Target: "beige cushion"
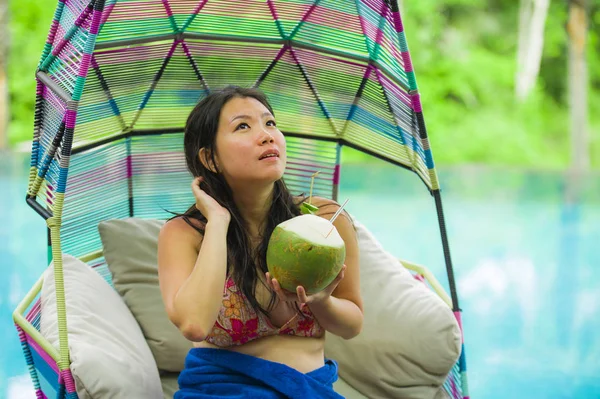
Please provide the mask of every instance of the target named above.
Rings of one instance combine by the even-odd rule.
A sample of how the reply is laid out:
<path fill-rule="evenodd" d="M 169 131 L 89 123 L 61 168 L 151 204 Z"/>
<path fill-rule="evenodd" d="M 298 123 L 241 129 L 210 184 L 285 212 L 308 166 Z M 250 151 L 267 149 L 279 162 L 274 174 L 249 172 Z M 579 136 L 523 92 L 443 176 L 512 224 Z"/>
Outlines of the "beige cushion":
<path fill-rule="evenodd" d="M 170 372 L 164 374 L 160 376 L 163 391 L 164 399 L 173 399 L 175 392 L 179 390 L 178 379 L 179 373 Z"/>
<path fill-rule="evenodd" d="M 348 384 L 346 381 L 339 377 L 337 381 L 333 385 L 334 391 L 341 395 L 346 399 L 368 399 L 368 398 Z"/>
<path fill-rule="evenodd" d="M 161 296 L 158 279 L 157 256 L 158 234 L 165 221 L 131 218 L 121 220 L 117 219 L 101 222 L 98 227 L 103 246 L 105 259 L 112 274 L 114 286 L 124 300 L 139 324 L 160 370 L 172 371 L 177 372 L 183 369 L 185 357 L 193 346 L 169 320 Z"/>
<path fill-rule="evenodd" d="M 452 313 L 445 303 L 397 262 L 360 223 L 356 223 L 360 249 L 361 287 L 364 302 L 365 316 L 363 331 L 359 336 L 348 341 L 327 333 L 326 355 L 338 361 L 340 368 L 340 380 L 334 388 L 349 399 L 378 398 L 436 398 L 447 374 L 458 358 L 460 351 L 460 330 Z M 140 324 L 161 370 L 180 371 L 191 345 L 170 322 L 165 313 L 158 285 L 156 252 L 158 234 L 163 221 L 131 218 L 102 222 L 99 227 L 107 261 L 117 287 Z"/>
<path fill-rule="evenodd" d="M 136 321 L 119 296 L 102 277 L 83 262 L 69 255 L 63 255 L 63 264 L 68 334 L 72 373 L 79 398 L 162 398 L 162 390 L 155 362 Z M 40 332 L 54 347 L 59 348 L 54 272 L 53 263 L 44 273 L 41 294 L 41 313 Z"/>
<path fill-rule="evenodd" d="M 354 388 L 370 398 L 434 398 L 460 354 L 461 333 L 458 324 L 450 309 L 438 296 L 421 282 L 414 279 L 409 271 L 399 264 L 395 257 L 383 249 L 381 245 L 363 225 L 356 221 L 360 255 L 361 292 L 364 303 L 364 317 L 363 332 L 349 341 L 328 333 L 326 341 L 326 355 L 338 361 L 340 368 L 339 375 Z"/>

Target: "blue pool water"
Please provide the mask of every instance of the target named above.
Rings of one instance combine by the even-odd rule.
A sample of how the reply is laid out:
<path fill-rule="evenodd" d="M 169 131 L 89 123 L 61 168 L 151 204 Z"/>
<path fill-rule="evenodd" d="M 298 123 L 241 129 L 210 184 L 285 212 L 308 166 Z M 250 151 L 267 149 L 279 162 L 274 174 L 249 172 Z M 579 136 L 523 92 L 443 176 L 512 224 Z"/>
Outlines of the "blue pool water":
<path fill-rule="evenodd" d="M 576 201 L 564 200 L 571 180 L 559 173 L 465 167 L 446 168 L 440 172 L 446 217 L 464 325 L 471 398 L 600 398 L 600 196 L 600 176 L 588 176 Z M 12 311 L 45 268 L 46 248 L 45 222 L 24 203 L 28 166 L 26 156 L 0 154 L 0 280 L 0 398 L 16 399 L 33 398 L 31 386 L 11 316 Z M 350 198 L 347 208 L 359 220 L 369 228 L 394 255 L 428 266 L 447 288 L 439 233 L 433 200 L 417 177 L 411 173 L 383 163 L 368 165 L 347 166 L 342 169 L 341 201 Z"/>

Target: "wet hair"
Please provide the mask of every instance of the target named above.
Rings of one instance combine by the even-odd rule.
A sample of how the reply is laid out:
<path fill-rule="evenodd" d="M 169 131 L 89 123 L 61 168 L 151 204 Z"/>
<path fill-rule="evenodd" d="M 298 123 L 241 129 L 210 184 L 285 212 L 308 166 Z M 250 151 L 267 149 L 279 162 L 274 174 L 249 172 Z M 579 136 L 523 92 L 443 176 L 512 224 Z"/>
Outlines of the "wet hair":
<path fill-rule="evenodd" d="M 279 223 L 301 214 L 299 205 L 305 198 L 295 200 L 282 179 L 277 180 L 274 185 L 270 209 L 260 232 L 260 241 L 257 247 L 253 248 L 246 223 L 234 201 L 232 190 L 216 166 L 215 158 L 217 134 L 221 112 L 226 103 L 234 98 L 254 98 L 260 102 L 274 115 L 273 110 L 266 97 L 262 92 L 256 89 L 229 86 L 221 90 L 213 92 L 199 102 L 188 116 L 184 131 L 184 149 L 187 168 L 194 177 L 203 177 L 200 187 L 231 213 L 231 219 L 227 235 L 227 273 L 232 276 L 235 283 L 255 309 L 267 314 L 275 303 L 276 294 L 272 293 L 269 303 L 266 309 L 259 304 L 255 296 L 255 289 L 259 280 L 258 272 L 267 273 L 266 256 L 269 239 L 274 229 Z M 207 220 L 194 204 L 180 216 L 192 227 L 203 234 Z M 199 158 L 199 150 L 204 147 L 208 156 L 207 167 Z M 194 219 L 201 223 L 192 223 L 190 219 Z"/>

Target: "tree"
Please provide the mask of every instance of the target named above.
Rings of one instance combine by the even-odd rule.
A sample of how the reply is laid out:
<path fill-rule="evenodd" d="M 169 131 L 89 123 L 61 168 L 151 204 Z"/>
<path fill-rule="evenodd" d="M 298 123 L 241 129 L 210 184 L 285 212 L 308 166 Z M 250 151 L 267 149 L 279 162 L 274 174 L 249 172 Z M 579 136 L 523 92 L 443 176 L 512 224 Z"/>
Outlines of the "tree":
<path fill-rule="evenodd" d="M 8 135 L 9 109 L 9 101 L 7 72 L 8 45 L 9 41 L 8 26 L 8 0 L 0 0 L 0 150 L 5 150 L 8 146 Z"/>
<path fill-rule="evenodd" d="M 550 0 L 521 0 L 519 11 L 519 30 L 517 60 L 517 69 L 515 81 L 515 92 L 518 99 L 521 100 L 525 99 L 535 85 L 539 73 L 544 44 L 544 40 L 545 26 Z"/>
<path fill-rule="evenodd" d="M 569 0 L 569 14 L 566 28 L 568 36 L 568 90 L 571 130 L 571 169 L 578 175 L 590 168 L 589 139 L 587 129 L 587 110 L 588 104 L 587 97 L 588 75 L 586 57 L 586 46 L 588 26 L 587 13 L 587 0 Z"/>

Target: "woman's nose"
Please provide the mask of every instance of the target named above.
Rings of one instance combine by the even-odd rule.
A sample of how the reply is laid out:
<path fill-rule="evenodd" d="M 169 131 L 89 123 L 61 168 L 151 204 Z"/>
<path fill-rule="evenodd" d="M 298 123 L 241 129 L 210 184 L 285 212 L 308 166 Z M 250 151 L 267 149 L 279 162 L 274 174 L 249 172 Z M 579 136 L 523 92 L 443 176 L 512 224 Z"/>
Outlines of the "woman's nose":
<path fill-rule="evenodd" d="M 271 134 L 266 131 L 263 131 L 263 134 L 261 138 L 261 144 L 265 144 L 274 142 L 274 139 Z"/>

